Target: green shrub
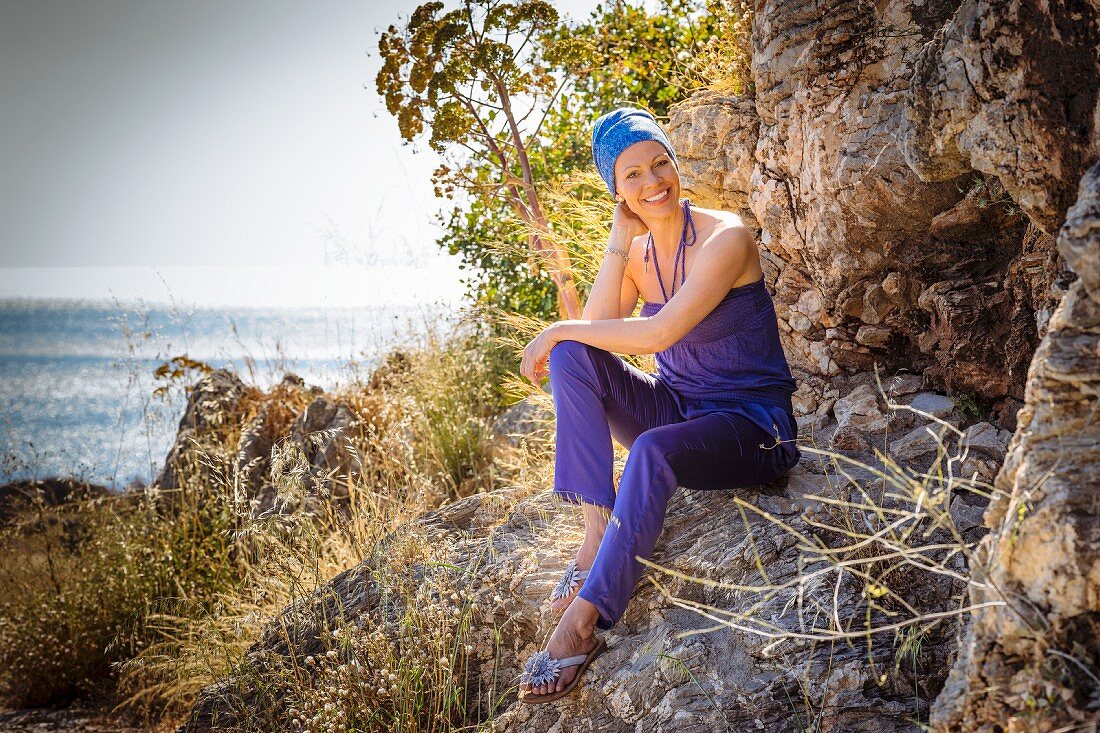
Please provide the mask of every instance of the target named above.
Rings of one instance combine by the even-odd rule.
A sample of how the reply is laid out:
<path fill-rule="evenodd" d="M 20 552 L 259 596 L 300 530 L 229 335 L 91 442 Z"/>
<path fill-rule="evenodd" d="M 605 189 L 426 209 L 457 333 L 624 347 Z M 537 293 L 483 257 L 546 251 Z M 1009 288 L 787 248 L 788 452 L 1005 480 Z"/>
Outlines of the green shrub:
<path fill-rule="evenodd" d="M 183 510 L 169 516 L 154 494 L 113 496 L 52 507 L 39 503 L 0 534 L 0 551 L 6 559 L 0 571 L 0 693 L 11 706 L 38 706 L 63 704 L 77 698 L 110 695 L 117 675 L 112 665 L 132 657 L 151 640 L 143 621 L 164 598 L 185 598 L 199 601 L 237 581 L 232 560 L 231 519 L 223 501 L 182 501 Z"/>

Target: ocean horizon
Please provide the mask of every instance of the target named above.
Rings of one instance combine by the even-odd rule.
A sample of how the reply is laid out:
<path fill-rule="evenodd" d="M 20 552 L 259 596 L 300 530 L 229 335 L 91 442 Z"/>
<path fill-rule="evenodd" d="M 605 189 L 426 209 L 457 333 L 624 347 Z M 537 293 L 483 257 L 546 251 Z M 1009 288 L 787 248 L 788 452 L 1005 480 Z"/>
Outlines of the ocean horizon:
<path fill-rule="evenodd" d="M 163 395 L 153 394 L 165 382 L 154 377 L 155 368 L 178 355 L 237 372 L 245 382 L 267 389 L 290 372 L 328 390 L 367 377 L 386 351 L 433 333 L 445 336 L 458 318 L 452 303 L 352 307 L 234 307 L 183 306 L 135 301 L 16 297 L 0 299 L 0 482 L 68 476 L 118 489 L 154 480 L 172 443 L 186 401 L 181 384 L 176 384 Z"/>

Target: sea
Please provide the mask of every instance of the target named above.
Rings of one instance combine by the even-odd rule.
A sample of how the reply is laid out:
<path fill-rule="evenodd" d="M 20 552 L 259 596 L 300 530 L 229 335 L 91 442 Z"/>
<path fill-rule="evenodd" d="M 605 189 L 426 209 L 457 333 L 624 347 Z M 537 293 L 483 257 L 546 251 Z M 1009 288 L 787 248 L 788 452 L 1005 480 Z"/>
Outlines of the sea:
<path fill-rule="evenodd" d="M 267 389 L 290 372 L 326 390 L 366 378 L 386 352 L 397 346 L 414 344 L 432 335 L 442 338 L 456 326 L 457 318 L 454 304 L 382 305 L 364 308 L 193 308 L 156 304 L 34 299 L 0 299 L 0 482 L 51 477 L 74 477 L 118 489 L 150 483 L 162 467 L 186 403 L 183 380 L 157 379 L 156 368 L 178 356 L 236 370 L 245 382 Z"/>

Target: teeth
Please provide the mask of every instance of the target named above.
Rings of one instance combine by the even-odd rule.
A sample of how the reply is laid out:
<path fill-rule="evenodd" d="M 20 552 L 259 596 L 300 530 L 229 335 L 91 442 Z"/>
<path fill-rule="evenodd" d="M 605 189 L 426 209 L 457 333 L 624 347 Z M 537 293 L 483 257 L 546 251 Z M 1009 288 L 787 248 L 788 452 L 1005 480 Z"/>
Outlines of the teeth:
<path fill-rule="evenodd" d="M 656 196 L 649 198 L 643 199 L 644 201 L 652 203 L 664 198 L 668 193 L 667 189 Z"/>

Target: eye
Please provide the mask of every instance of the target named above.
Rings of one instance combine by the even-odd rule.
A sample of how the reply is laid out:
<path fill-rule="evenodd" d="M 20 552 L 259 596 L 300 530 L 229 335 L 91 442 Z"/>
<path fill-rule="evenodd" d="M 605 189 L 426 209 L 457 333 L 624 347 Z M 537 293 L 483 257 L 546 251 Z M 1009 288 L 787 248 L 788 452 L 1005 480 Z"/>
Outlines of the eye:
<path fill-rule="evenodd" d="M 669 161 L 667 158 L 666 159 L 662 159 L 656 163 L 656 166 L 659 167 L 666 165 Z"/>
<path fill-rule="evenodd" d="M 626 175 L 626 178 L 629 179 L 636 177 L 637 173 L 636 171 L 632 171 Z"/>

